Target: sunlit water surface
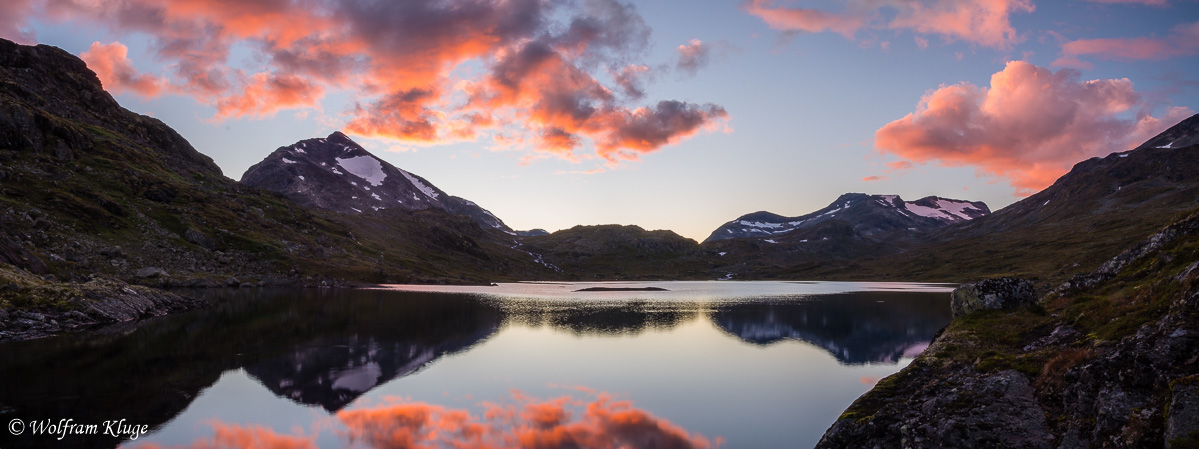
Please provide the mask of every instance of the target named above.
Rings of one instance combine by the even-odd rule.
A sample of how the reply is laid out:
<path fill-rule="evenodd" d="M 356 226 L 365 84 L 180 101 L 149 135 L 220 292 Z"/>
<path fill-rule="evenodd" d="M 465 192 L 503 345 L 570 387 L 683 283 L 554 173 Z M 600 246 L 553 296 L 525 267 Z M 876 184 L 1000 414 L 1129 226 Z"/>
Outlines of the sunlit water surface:
<path fill-rule="evenodd" d="M 264 445 L 280 441 L 323 447 L 398 445 L 397 435 L 432 445 L 471 442 L 477 447 L 534 445 L 564 435 L 579 441 L 665 447 L 677 438 L 680 447 L 811 447 L 844 409 L 878 380 L 904 367 L 949 320 L 948 296 L 951 286 L 932 284 L 772 282 L 645 282 L 641 283 L 520 283 L 490 287 L 402 286 L 368 290 L 300 289 L 199 290 L 182 293 L 210 298 L 215 305 L 207 309 L 91 333 L 0 345 L 0 418 L 95 423 L 117 419 L 149 426 L 150 433 L 130 442 L 107 436 L 0 434 L 0 448 L 88 446 L 189 446 L 208 443 Z M 669 291 L 575 292 L 593 287 L 660 287 Z"/>

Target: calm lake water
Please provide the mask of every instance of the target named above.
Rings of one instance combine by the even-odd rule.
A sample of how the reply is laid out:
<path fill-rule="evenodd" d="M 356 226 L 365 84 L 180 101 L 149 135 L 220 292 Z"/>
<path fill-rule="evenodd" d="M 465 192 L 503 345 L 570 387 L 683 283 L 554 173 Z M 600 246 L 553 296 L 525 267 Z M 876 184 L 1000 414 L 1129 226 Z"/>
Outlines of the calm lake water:
<path fill-rule="evenodd" d="M 84 334 L 0 345 L 0 421 L 22 420 L 22 435 L 0 430 L 0 449 L 24 447 L 160 447 L 190 446 L 385 447 L 714 447 L 737 448 L 811 447 L 845 407 L 880 379 L 904 367 L 950 319 L 948 285 L 925 284 L 770 282 L 652 282 L 644 283 L 527 283 L 485 287 L 401 286 L 372 290 L 264 289 L 185 291 L 214 301 L 212 308 Z M 98 435 L 79 435 L 44 426 L 38 436 L 33 425 L 64 421 L 97 425 Z M 661 287 L 670 291 L 574 292 L 591 287 Z M 102 435 L 110 429 L 126 438 L 143 424 L 149 432 L 132 441 Z"/>

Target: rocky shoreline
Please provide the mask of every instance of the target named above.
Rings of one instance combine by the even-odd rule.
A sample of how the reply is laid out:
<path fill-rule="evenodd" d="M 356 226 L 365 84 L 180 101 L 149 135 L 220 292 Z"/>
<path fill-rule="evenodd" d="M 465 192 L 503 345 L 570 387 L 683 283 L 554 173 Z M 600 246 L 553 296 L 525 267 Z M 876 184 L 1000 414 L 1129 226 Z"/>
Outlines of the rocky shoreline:
<path fill-rule="evenodd" d="M 954 307 L 962 312 L 908 367 L 885 379 L 851 405 L 824 435 L 817 448 L 920 448 L 981 447 L 1082 449 L 1086 448 L 1199 447 L 1199 214 L 1195 214 L 1165 229 L 1108 262 L 1096 273 L 1073 280 L 1031 304 L 991 302 L 994 307 Z M 988 296 L 974 285 L 959 290 L 965 299 Z M 1012 292 L 1026 293 L 1018 281 L 990 282 L 1011 288 Z"/>
<path fill-rule="evenodd" d="M 179 295 L 158 289 L 126 283 L 117 279 L 98 277 L 79 283 L 49 282 L 18 270 L 0 270 L 0 341 L 27 340 L 158 316 L 204 307 L 208 303 L 203 300 Z"/>

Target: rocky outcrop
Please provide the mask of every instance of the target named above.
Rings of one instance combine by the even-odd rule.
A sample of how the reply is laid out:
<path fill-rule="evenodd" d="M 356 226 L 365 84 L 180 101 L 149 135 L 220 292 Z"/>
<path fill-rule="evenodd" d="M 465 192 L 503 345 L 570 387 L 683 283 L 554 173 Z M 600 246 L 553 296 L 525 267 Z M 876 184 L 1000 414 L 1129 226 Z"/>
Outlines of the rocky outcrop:
<path fill-rule="evenodd" d="M 1008 448 L 1049 449 L 1054 447 L 1049 437 L 1050 431 L 1043 412 L 1034 396 L 1034 389 L 1028 377 L 1014 370 L 992 373 L 965 371 L 950 374 L 912 391 L 905 404 L 911 408 L 886 408 L 886 419 L 839 419 L 826 433 L 816 448 L 888 448 L 893 447 L 916 448 Z M 858 438 L 866 433 L 886 436 L 882 438 L 862 440 Z"/>
<path fill-rule="evenodd" d="M 1043 309 L 1029 308 L 958 316 L 911 365 L 878 383 L 875 388 L 854 402 L 826 433 L 817 447 L 904 447 L 927 448 L 954 447 L 1098 448 L 1191 447 L 1198 443 L 1199 375 L 1199 268 L 1199 213 L 1195 213 L 1108 262 L 1102 280 L 1084 288 L 1046 295 L 1039 304 Z"/>
<path fill-rule="evenodd" d="M 1012 277 L 989 279 L 974 283 L 963 284 L 952 292 L 951 309 L 954 317 L 965 315 L 980 310 L 1009 310 L 1034 304 L 1037 300 L 1035 289 L 1032 283 L 1026 280 Z"/>
<path fill-rule="evenodd" d="M 1193 221 L 1187 220 L 1167 227 L 1106 262 L 1093 272 L 1075 276 L 1054 290 L 1058 294 L 1089 289 L 1102 282 L 1111 279 L 1130 263 L 1140 259 L 1150 253 L 1158 250 L 1182 236 L 1199 233 L 1199 221 Z M 1199 265 L 1192 265 L 1183 276 L 1196 269 Z"/>
<path fill-rule="evenodd" d="M 82 283 L 69 283 L 47 282 L 14 270 L 0 270 L 0 280 L 4 284 L 0 291 L 0 341 L 39 338 L 60 333 L 80 330 L 99 325 L 132 321 L 205 306 L 207 301 L 182 296 L 152 288 L 128 284 L 116 279 L 97 277 Z"/>

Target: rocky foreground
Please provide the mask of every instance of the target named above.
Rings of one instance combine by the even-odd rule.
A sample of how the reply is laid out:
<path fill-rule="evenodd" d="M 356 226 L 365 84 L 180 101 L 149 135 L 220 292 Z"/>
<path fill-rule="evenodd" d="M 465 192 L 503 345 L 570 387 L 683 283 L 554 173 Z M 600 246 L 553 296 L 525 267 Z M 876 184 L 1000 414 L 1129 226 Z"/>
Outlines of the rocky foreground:
<path fill-rule="evenodd" d="M 128 284 L 112 278 L 96 277 L 84 282 L 50 282 L 17 269 L 0 267 L 0 341 L 31 339 L 103 325 L 131 321 L 206 306 L 206 301 L 178 295 L 154 288 Z"/>
<path fill-rule="evenodd" d="M 1010 280 L 965 286 L 955 293 L 955 314 L 960 314 L 915 361 L 903 370 L 879 382 L 875 388 L 855 401 L 825 434 L 818 448 L 950 448 L 973 447 L 1035 448 L 1084 448 L 1199 447 L 1199 214 L 1192 214 L 1106 263 L 1094 273 L 1078 277 L 1030 305 L 1019 303 L 1028 285 Z M 989 292 L 1001 290 L 1016 300 L 1010 302 L 997 301 Z"/>

